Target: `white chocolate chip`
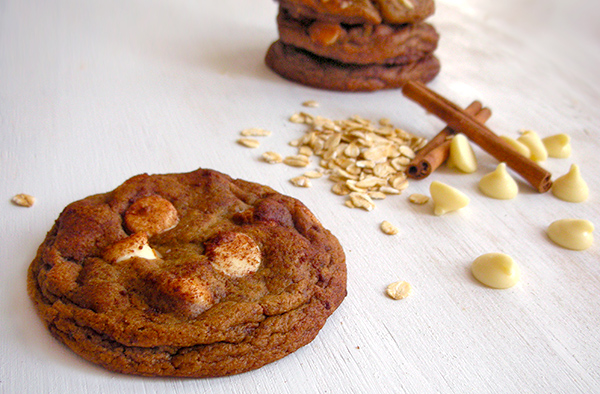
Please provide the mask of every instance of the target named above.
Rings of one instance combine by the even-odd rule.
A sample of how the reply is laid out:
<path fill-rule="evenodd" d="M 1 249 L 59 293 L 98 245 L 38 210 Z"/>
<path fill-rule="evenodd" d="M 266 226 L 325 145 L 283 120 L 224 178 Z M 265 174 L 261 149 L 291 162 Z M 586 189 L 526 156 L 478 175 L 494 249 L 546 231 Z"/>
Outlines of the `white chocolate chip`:
<path fill-rule="evenodd" d="M 517 140 L 528 147 L 530 151 L 530 159 L 537 162 L 545 161 L 548 157 L 548 153 L 542 141 L 536 132 L 529 130 L 525 130 L 522 134 Z"/>
<path fill-rule="evenodd" d="M 162 197 L 155 195 L 141 198 L 134 202 L 127 210 L 124 217 L 125 223 L 129 231 L 133 233 L 144 232 L 151 236 L 165 232 L 173 228 L 178 224 L 179 220 L 178 212 L 171 202 Z"/>
<path fill-rule="evenodd" d="M 261 263 L 262 259 L 260 248 L 252 238 L 245 234 L 236 232 L 220 234 L 216 239 L 212 240 L 207 246 L 207 253 L 213 267 L 217 270 L 231 277 L 241 277 L 257 271 Z"/>
<path fill-rule="evenodd" d="M 210 287 L 207 283 L 203 283 L 200 278 L 194 277 L 182 277 L 171 275 L 166 275 L 157 280 L 157 290 L 161 295 L 159 302 L 165 302 L 164 309 L 174 309 L 184 313 L 188 317 L 194 318 L 214 305 L 217 300 Z"/>
<path fill-rule="evenodd" d="M 589 189 L 587 184 L 581 175 L 579 168 L 576 164 L 572 164 L 568 173 L 556 179 L 551 188 L 553 195 L 562 200 L 577 203 L 587 200 L 589 193 Z"/>
<path fill-rule="evenodd" d="M 439 216 L 449 212 L 458 210 L 468 205 L 471 200 L 465 194 L 450 186 L 437 181 L 433 181 L 430 186 L 430 191 L 432 199 L 434 203 L 434 214 Z"/>
<path fill-rule="evenodd" d="M 507 136 L 501 136 L 502 139 L 506 142 L 518 153 L 525 157 L 530 158 L 531 154 L 529 147 L 521 142 L 517 141 L 517 140 Z"/>
<path fill-rule="evenodd" d="M 489 197 L 502 200 L 511 199 L 517 196 L 518 192 L 518 185 L 514 179 L 510 175 L 507 171 L 505 163 L 500 163 L 494 171 L 487 174 L 480 179 L 478 186 L 482 193 Z"/>
<path fill-rule="evenodd" d="M 505 289 L 514 286 L 520 279 L 520 270 L 518 266 L 510 256 L 502 253 L 489 253 L 480 256 L 473 261 L 471 268 L 472 273 L 475 278 L 486 286 L 499 289 Z"/>
<path fill-rule="evenodd" d="M 550 239 L 557 244 L 565 248 L 573 250 L 584 250 L 589 248 L 593 242 L 593 236 L 594 226 L 590 221 L 582 219 L 561 219 L 550 224 L 547 230 L 547 233 Z"/>
<path fill-rule="evenodd" d="M 541 139 L 548 153 L 548 156 L 554 158 L 567 158 L 571 156 L 571 152 L 572 150 L 570 142 L 570 136 L 567 134 L 558 134 Z"/>
<path fill-rule="evenodd" d="M 134 234 L 111 245 L 103 251 L 103 258 L 112 263 L 118 263 L 136 257 L 151 260 L 157 259 L 158 257 L 157 253 L 149 246 L 147 233 L 142 232 Z"/>
<path fill-rule="evenodd" d="M 464 134 L 457 134 L 452 139 L 450 145 L 450 151 L 447 163 L 449 167 L 456 168 L 462 172 L 469 173 L 476 171 L 477 167 L 477 161 L 473 150 L 467 138 Z"/>

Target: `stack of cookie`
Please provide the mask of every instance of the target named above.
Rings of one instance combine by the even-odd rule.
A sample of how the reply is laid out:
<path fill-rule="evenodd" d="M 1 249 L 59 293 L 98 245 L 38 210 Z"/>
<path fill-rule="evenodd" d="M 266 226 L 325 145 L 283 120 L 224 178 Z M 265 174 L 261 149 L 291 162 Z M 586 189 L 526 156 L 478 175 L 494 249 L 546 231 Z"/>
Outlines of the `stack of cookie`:
<path fill-rule="evenodd" d="M 343 91 L 370 91 L 402 87 L 407 80 L 430 81 L 439 73 L 440 63 L 433 53 L 437 47 L 439 36 L 434 27 L 423 21 L 434 13 L 434 0 L 279 0 L 279 12 L 277 18 L 279 39 L 271 45 L 264 60 L 271 69 L 285 78 L 306 85 L 323 89 Z"/>

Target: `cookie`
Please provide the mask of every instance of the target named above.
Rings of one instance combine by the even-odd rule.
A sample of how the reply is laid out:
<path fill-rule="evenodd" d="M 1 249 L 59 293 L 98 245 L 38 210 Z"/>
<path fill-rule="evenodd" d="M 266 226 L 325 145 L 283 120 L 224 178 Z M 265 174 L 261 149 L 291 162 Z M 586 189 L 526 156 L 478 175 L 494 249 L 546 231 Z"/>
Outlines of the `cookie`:
<path fill-rule="evenodd" d="M 79 355 L 112 371 L 147 376 L 213 377 L 240 373 L 258 368 L 286 356 L 312 341 L 346 295 L 346 270 L 344 253 L 338 241 L 300 201 L 258 184 L 232 178 L 212 170 L 200 169 L 189 173 L 135 176 L 111 192 L 91 196 L 66 206 L 48 233 L 28 271 L 28 292 L 39 314 L 52 334 Z"/>
<path fill-rule="evenodd" d="M 433 79 L 440 72 L 440 64 L 437 58 L 431 54 L 424 57 L 418 61 L 401 65 L 384 65 L 376 64 L 360 65 L 343 63 L 321 57 L 282 42 L 278 40 L 269 47 L 265 59 L 266 64 L 276 73 L 289 80 L 305 85 L 322 89 L 341 91 L 374 91 L 384 89 L 400 88 L 409 80 L 416 80 L 425 83 Z"/>
<path fill-rule="evenodd" d="M 437 47 L 439 36 L 434 27 L 424 22 L 412 24 L 398 25 L 381 24 L 375 25 L 348 25 L 332 22 L 326 22 L 306 19 L 302 20 L 292 18 L 286 10 L 281 8 L 277 20 L 280 40 L 285 43 L 308 51 L 319 56 L 336 60 L 343 63 L 364 64 L 404 64 L 416 61 L 433 52 Z"/>
<path fill-rule="evenodd" d="M 286 9 L 296 19 L 308 18 L 347 24 L 369 24 L 373 25 L 382 23 L 395 24 L 403 24 L 419 22 L 432 15 L 435 11 L 434 0 L 279 0 L 280 5 Z"/>

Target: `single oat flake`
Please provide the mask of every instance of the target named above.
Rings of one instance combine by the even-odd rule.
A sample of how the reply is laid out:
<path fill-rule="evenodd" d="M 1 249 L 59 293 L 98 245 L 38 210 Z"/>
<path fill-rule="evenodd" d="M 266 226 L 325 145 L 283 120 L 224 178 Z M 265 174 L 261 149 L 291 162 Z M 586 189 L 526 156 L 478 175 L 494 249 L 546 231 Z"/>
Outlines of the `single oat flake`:
<path fill-rule="evenodd" d="M 267 136 L 271 135 L 271 132 L 267 130 L 260 128 L 248 128 L 243 130 L 239 133 L 243 136 Z"/>
<path fill-rule="evenodd" d="M 414 193 L 409 196 L 409 201 L 414 204 L 422 205 L 428 202 L 430 198 L 427 196 L 422 194 Z"/>
<path fill-rule="evenodd" d="M 274 164 L 283 162 L 283 158 L 279 153 L 271 151 L 267 151 L 262 154 L 262 156 L 263 160 L 267 162 L 267 163 Z"/>
<path fill-rule="evenodd" d="M 313 186 L 312 185 L 311 182 L 309 178 L 305 176 L 299 176 L 297 177 L 291 178 L 290 181 L 294 186 L 301 187 L 309 188 Z"/>
<path fill-rule="evenodd" d="M 380 226 L 381 230 L 386 234 L 390 235 L 394 235 L 398 233 L 399 231 L 398 227 L 394 226 L 393 224 L 388 221 L 383 221 Z"/>
<path fill-rule="evenodd" d="M 258 140 L 250 138 L 239 138 L 237 142 L 242 145 L 249 148 L 255 148 L 259 147 L 260 143 Z"/>
<path fill-rule="evenodd" d="M 387 293 L 392 299 L 397 300 L 403 299 L 411 295 L 413 291 L 412 287 L 409 282 L 403 281 L 399 281 L 389 284 L 386 290 Z"/>
<path fill-rule="evenodd" d="M 319 103 L 317 101 L 313 100 L 308 100 L 302 103 L 302 105 L 306 107 L 314 108 L 319 107 Z"/>
<path fill-rule="evenodd" d="M 26 207 L 31 207 L 34 205 L 35 201 L 35 197 L 27 194 L 17 194 L 12 198 L 12 202 L 17 205 L 19 206 Z"/>

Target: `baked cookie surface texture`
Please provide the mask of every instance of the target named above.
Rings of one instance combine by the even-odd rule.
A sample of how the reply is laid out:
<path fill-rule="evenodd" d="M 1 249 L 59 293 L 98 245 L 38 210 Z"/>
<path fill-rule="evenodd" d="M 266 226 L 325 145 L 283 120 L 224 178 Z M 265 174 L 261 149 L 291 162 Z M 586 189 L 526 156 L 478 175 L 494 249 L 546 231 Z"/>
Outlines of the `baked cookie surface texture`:
<path fill-rule="evenodd" d="M 265 56 L 265 63 L 273 71 L 285 79 L 315 88 L 340 91 L 371 91 L 400 88 L 409 81 L 429 82 L 439 74 L 441 66 L 439 61 L 434 55 L 440 37 L 434 26 L 424 21 L 435 12 L 434 0 L 279 0 L 279 9 L 276 20 L 279 38 L 269 47 Z"/>
<path fill-rule="evenodd" d="M 54 336 L 83 358 L 116 372 L 149 376 L 211 377 L 236 374 L 255 369 L 282 358 L 312 341 L 346 295 L 346 270 L 344 253 L 338 241 L 300 201 L 258 184 L 234 179 L 215 171 L 200 169 L 189 173 L 135 176 L 111 192 L 91 196 L 67 206 L 48 233 L 28 271 L 28 291 L 40 316 Z"/>

